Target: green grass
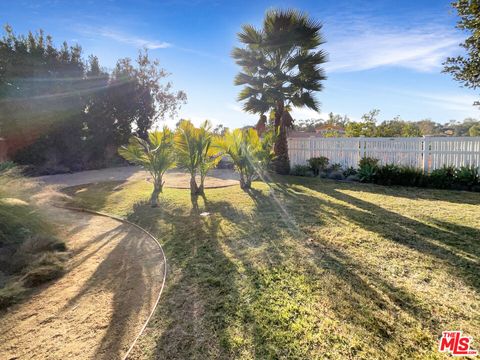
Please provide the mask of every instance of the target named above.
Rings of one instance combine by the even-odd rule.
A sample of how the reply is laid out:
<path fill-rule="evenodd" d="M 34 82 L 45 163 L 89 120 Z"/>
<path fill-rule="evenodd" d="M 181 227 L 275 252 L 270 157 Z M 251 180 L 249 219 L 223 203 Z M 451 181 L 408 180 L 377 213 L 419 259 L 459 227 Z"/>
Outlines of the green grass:
<path fill-rule="evenodd" d="M 206 200 L 192 201 L 187 190 L 167 189 L 161 197 L 162 207 L 153 210 L 146 203 L 152 186 L 146 182 L 106 183 L 69 189 L 77 205 L 123 215 L 152 231 L 162 241 L 168 261 L 167 285 L 156 313 L 135 351 L 135 358 L 204 359 L 212 358 L 259 359 L 434 359 L 447 357 L 437 351 L 439 337 L 444 330 L 462 330 L 475 339 L 474 345 L 478 350 L 480 339 L 480 281 L 479 272 L 480 236 L 480 194 L 449 191 L 390 187 L 305 178 L 283 177 L 273 186 L 255 182 L 253 191 L 247 193 L 236 187 L 206 190 Z"/>

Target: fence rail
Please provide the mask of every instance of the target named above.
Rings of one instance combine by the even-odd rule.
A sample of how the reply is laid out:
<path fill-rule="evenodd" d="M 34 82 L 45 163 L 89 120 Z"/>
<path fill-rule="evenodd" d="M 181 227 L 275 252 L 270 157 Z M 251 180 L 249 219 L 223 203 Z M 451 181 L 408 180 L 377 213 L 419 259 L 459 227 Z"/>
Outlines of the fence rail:
<path fill-rule="evenodd" d="M 471 166 L 480 167 L 480 137 L 447 137 L 399 138 L 325 138 L 311 137 L 309 138 L 288 138 L 289 157 L 291 165 L 306 164 L 307 160 L 312 157 L 324 156 L 330 159 L 330 163 L 339 163 L 345 167 L 357 167 L 360 159 L 365 156 L 377 158 L 383 164 L 390 164 L 405 165 L 423 169 L 426 173 L 446 165 L 451 165 L 456 167 L 465 166 Z"/>

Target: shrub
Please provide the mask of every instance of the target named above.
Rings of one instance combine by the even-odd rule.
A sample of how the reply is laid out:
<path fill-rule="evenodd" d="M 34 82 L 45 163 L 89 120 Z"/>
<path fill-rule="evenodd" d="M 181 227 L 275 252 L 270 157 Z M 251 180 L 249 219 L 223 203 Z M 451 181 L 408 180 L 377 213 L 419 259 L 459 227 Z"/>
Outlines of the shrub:
<path fill-rule="evenodd" d="M 54 229 L 41 214 L 40 210 L 32 196 L 40 190 L 36 183 L 19 175 L 19 170 L 15 168 L 11 170 L 0 172 L 0 268 L 2 272 L 2 277 L 0 285 L 0 307 L 6 307 L 20 300 L 26 290 L 24 286 L 32 286 L 59 276 L 63 273 L 63 264 L 65 260 L 65 244 L 56 238 Z"/>
<path fill-rule="evenodd" d="M 378 169 L 377 166 L 373 166 L 370 164 L 366 164 L 360 168 L 358 172 L 358 177 L 361 182 L 374 182 L 375 180 L 376 174 Z"/>
<path fill-rule="evenodd" d="M 308 163 L 315 176 L 319 175 L 320 171 L 325 171 L 327 168 L 329 163 L 329 159 L 327 157 L 321 156 L 320 157 L 316 157 L 308 159 Z"/>
<path fill-rule="evenodd" d="M 333 163 L 335 164 L 331 164 L 328 169 L 330 171 L 338 171 L 342 170 L 342 165 L 339 163 Z"/>
<path fill-rule="evenodd" d="M 0 309 L 5 308 L 18 302 L 22 299 L 25 292 L 25 288 L 23 286 L 21 282 L 16 281 L 8 284 L 0 289 Z"/>
<path fill-rule="evenodd" d="M 394 164 L 389 164 L 382 166 L 378 167 L 378 168 L 375 175 L 375 182 L 382 185 L 393 185 L 397 184 L 398 179 L 400 176 L 400 167 Z"/>
<path fill-rule="evenodd" d="M 353 175 L 357 175 L 358 171 L 354 168 L 352 167 L 350 167 L 346 169 L 343 173 L 344 177 L 348 178 L 348 177 Z"/>
<path fill-rule="evenodd" d="M 358 174 L 355 174 L 347 176 L 345 180 L 348 181 L 355 182 L 360 181 L 359 176 Z"/>
<path fill-rule="evenodd" d="M 58 253 L 48 252 L 43 254 L 30 266 L 25 275 L 22 279 L 26 286 L 31 287 L 39 285 L 43 283 L 57 278 L 61 276 L 64 272 L 64 268 L 62 260 Z"/>
<path fill-rule="evenodd" d="M 417 186 L 421 187 L 426 186 L 426 177 L 421 169 L 409 166 L 401 166 L 399 169 L 399 175 L 396 182 L 397 185 L 408 186 Z"/>
<path fill-rule="evenodd" d="M 344 179 L 343 172 L 338 170 L 333 170 L 335 171 L 331 171 L 328 175 L 328 178 L 334 180 L 342 180 Z"/>
<path fill-rule="evenodd" d="M 310 167 L 311 166 L 303 165 L 295 165 L 291 170 L 290 174 L 294 176 L 313 176 L 313 172 Z"/>
<path fill-rule="evenodd" d="M 375 158 L 369 157 L 364 157 L 360 159 L 359 164 L 359 168 L 361 168 L 368 165 L 368 166 L 373 167 L 378 167 L 378 164 L 379 160 Z"/>
<path fill-rule="evenodd" d="M 478 169 L 472 166 L 463 166 L 454 171 L 454 182 L 459 185 L 463 188 L 470 189 L 475 186 L 479 184 L 479 173 Z"/>
<path fill-rule="evenodd" d="M 428 177 L 428 185 L 435 188 L 446 189 L 451 188 L 454 182 L 455 178 L 455 168 L 452 166 L 443 166 L 442 168 L 433 170 Z"/>
<path fill-rule="evenodd" d="M 0 172 L 12 169 L 17 165 L 12 161 L 5 161 L 0 163 Z"/>
<path fill-rule="evenodd" d="M 364 157 L 359 161 L 359 165 L 358 176 L 360 181 L 365 182 L 374 182 L 378 169 L 378 164 L 379 160 L 374 158 L 368 157 Z"/>

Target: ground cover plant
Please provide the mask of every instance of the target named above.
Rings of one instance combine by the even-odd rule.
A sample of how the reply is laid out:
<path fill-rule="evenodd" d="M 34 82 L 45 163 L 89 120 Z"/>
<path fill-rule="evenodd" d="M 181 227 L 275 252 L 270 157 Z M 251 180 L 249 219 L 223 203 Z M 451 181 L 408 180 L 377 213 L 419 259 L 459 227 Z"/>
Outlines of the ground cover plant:
<path fill-rule="evenodd" d="M 65 244 L 57 238 L 54 227 L 45 219 L 36 203 L 32 198 L 39 190 L 35 183 L 20 176 L 18 171 L 12 169 L 0 171 L 0 308 L 4 308 L 22 299 L 29 289 L 62 275 L 66 258 L 65 249 Z"/>
<path fill-rule="evenodd" d="M 269 184 L 254 182 L 247 192 L 237 187 L 205 190 L 205 199 L 190 196 L 189 191 L 166 188 L 162 195 L 162 206 L 154 209 L 149 206 L 150 185 L 145 182 L 105 183 L 68 189 L 77 205 L 123 215 L 154 233 L 162 242 L 168 259 L 169 273 L 166 288 L 158 309 L 133 354 L 133 358 L 151 359 L 155 358 L 192 359 L 220 358 L 339 359 L 383 359 L 387 358 L 428 359 L 447 358 L 437 351 L 439 337 L 445 329 L 461 329 L 476 340 L 480 337 L 479 308 L 480 299 L 479 254 L 480 194 L 443 190 L 378 186 L 371 184 L 337 182 L 326 179 L 291 177 L 275 178 L 276 183 Z"/>

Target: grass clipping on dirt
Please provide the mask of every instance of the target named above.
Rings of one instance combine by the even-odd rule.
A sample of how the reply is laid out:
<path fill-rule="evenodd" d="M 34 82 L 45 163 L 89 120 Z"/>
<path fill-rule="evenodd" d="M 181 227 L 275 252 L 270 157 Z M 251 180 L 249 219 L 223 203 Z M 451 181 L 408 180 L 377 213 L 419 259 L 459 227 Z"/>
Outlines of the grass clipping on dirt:
<path fill-rule="evenodd" d="M 477 348 L 480 337 L 480 258 L 480 194 L 449 191 L 390 187 L 283 176 L 271 184 L 255 183 L 251 192 L 244 192 L 236 187 L 206 190 L 206 200 L 193 201 L 186 190 L 166 189 L 161 197 L 159 208 L 153 209 L 146 204 L 152 186 L 146 182 L 108 183 L 76 187 L 69 190 L 78 205 L 122 215 L 152 231 L 162 242 L 169 264 L 167 284 L 156 314 L 134 351 L 132 358 L 206 359 L 210 358 L 261 359 L 384 359 L 388 358 L 425 359 L 445 358 L 438 350 L 438 340 L 444 330 L 460 330 L 475 339 L 473 346 Z"/>
<path fill-rule="evenodd" d="M 56 238 L 54 228 L 41 216 L 41 212 L 34 195 L 39 192 L 38 186 L 32 181 L 22 177 L 15 169 L 0 172 L 0 308 L 4 308 L 20 301 L 28 290 L 45 282 L 56 278 L 63 274 L 65 257 L 65 244 Z"/>

